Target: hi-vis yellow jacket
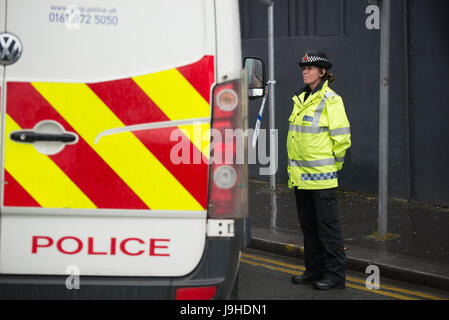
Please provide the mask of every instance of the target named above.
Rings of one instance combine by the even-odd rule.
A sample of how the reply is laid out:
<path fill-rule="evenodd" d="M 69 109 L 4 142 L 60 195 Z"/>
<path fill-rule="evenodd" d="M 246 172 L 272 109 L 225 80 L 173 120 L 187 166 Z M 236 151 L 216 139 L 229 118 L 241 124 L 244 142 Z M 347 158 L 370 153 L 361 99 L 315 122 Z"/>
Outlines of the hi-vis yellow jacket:
<path fill-rule="evenodd" d="M 289 188 L 297 187 L 301 189 L 324 189 L 338 187 L 337 172 L 342 168 L 346 151 L 351 146 L 349 122 L 346 115 L 342 98 L 328 87 L 328 83 L 326 80 L 318 91 L 309 95 L 304 102 L 305 91 L 298 95 L 293 97 L 294 104 L 292 113 L 289 119 L 289 130 L 287 139 Z"/>

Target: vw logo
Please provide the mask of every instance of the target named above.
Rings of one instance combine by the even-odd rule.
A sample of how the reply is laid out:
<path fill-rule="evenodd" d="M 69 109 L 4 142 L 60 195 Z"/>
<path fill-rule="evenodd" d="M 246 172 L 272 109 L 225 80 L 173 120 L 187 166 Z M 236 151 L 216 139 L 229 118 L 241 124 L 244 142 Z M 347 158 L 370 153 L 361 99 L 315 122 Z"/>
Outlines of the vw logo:
<path fill-rule="evenodd" d="M 22 46 L 18 38 L 10 33 L 0 33 L 0 65 L 7 65 L 12 64 L 17 61 L 20 57 L 22 52 Z"/>

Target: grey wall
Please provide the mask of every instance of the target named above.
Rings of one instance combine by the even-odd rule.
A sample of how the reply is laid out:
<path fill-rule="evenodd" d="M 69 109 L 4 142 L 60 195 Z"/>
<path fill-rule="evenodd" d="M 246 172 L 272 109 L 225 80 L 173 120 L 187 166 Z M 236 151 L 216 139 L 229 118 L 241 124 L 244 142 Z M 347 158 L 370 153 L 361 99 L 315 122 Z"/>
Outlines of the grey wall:
<path fill-rule="evenodd" d="M 277 0 L 275 6 L 276 126 L 279 131 L 279 167 L 277 178 L 280 183 L 287 183 L 287 156 L 285 148 L 288 124 L 287 120 L 292 108 L 292 95 L 304 86 L 297 61 L 309 48 L 326 52 L 334 66 L 331 70 L 337 78 L 331 86 L 343 99 L 351 126 L 352 146 L 347 154 L 345 164 L 339 181 L 342 189 L 377 193 L 378 183 L 378 158 L 379 30 L 369 30 L 365 27 L 367 0 Z M 449 111 L 448 99 L 443 94 L 449 85 L 447 52 L 448 46 L 447 36 L 448 28 L 447 11 L 449 4 L 443 0 L 417 1 L 396 0 L 391 2 L 391 56 L 389 178 L 390 196 L 446 205 L 449 205 L 449 171 L 445 169 L 449 159 L 449 151 L 446 140 L 449 135 L 448 119 Z M 267 63 L 267 8 L 257 0 L 240 0 L 243 56 L 261 56 Z M 249 126 L 254 127 L 261 101 L 250 101 Z M 250 177 L 269 180 L 268 176 L 259 176 L 259 165 L 250 165 Z M 263 118 L 262 128 L 269 128 L 267 108 Z M 429 78 L 439 78 L 430 85 Z"/>
<path fill-rule="evenodd" d="M 425 1 L 414 0 L 409 2 L 409 28 L 408 32 L 409 44 L 409 99 L 411 114 L 411 123 L 412 159 L 414 181 L 413 188 L 416 199 L 444 204 L 449 203 L 449 114 L 449 100 L 447 94 L 449 87 L 449 65 L 448 56 L 449 44 L 448 40 L 449 24 L 449 5 L 448 1 L 439 0 Z"/>

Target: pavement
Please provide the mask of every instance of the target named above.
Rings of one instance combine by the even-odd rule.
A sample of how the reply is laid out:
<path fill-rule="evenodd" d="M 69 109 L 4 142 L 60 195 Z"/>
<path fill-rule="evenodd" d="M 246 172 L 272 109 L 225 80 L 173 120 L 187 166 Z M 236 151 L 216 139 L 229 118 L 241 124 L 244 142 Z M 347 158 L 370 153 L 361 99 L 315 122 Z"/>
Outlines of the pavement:
<path fill-rule="evenodd" d="M 449 208 L 445 208 L 397 199 L 389 199 L 388 240 L 382 240 L 377 237 L 377 199 L 375 195 L 339 190 L 338 195 L 338 210 L 346 252 L 346 265 L 347 269 L 364 273 L 368 265 L 375 265 L 379 267 L 381 277 L 432 287 L 449 291 Z M 271 195 L 268 181 L 249 180 L 249 221 L 251 236 L 249 247 L 277 254 L 303 259 L 302 239 L 293 190 L 284 185 L 277 185 L 276 196 L 277 213 L 274 217 L 271 211 Z"/>

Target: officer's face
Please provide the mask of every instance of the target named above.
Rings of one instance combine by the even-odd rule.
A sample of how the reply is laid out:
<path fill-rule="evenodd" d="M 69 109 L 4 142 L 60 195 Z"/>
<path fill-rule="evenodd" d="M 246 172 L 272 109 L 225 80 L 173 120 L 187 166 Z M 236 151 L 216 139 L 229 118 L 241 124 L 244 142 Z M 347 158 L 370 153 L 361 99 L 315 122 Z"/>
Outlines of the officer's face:
<path fill-rule="evenodd" d="M 302 71 L 304 82 L 304 84 L 313 84 L 319 81 L 324 74 L 321 68 L 314 66 L 304 66 L 302 67 Z"/>

